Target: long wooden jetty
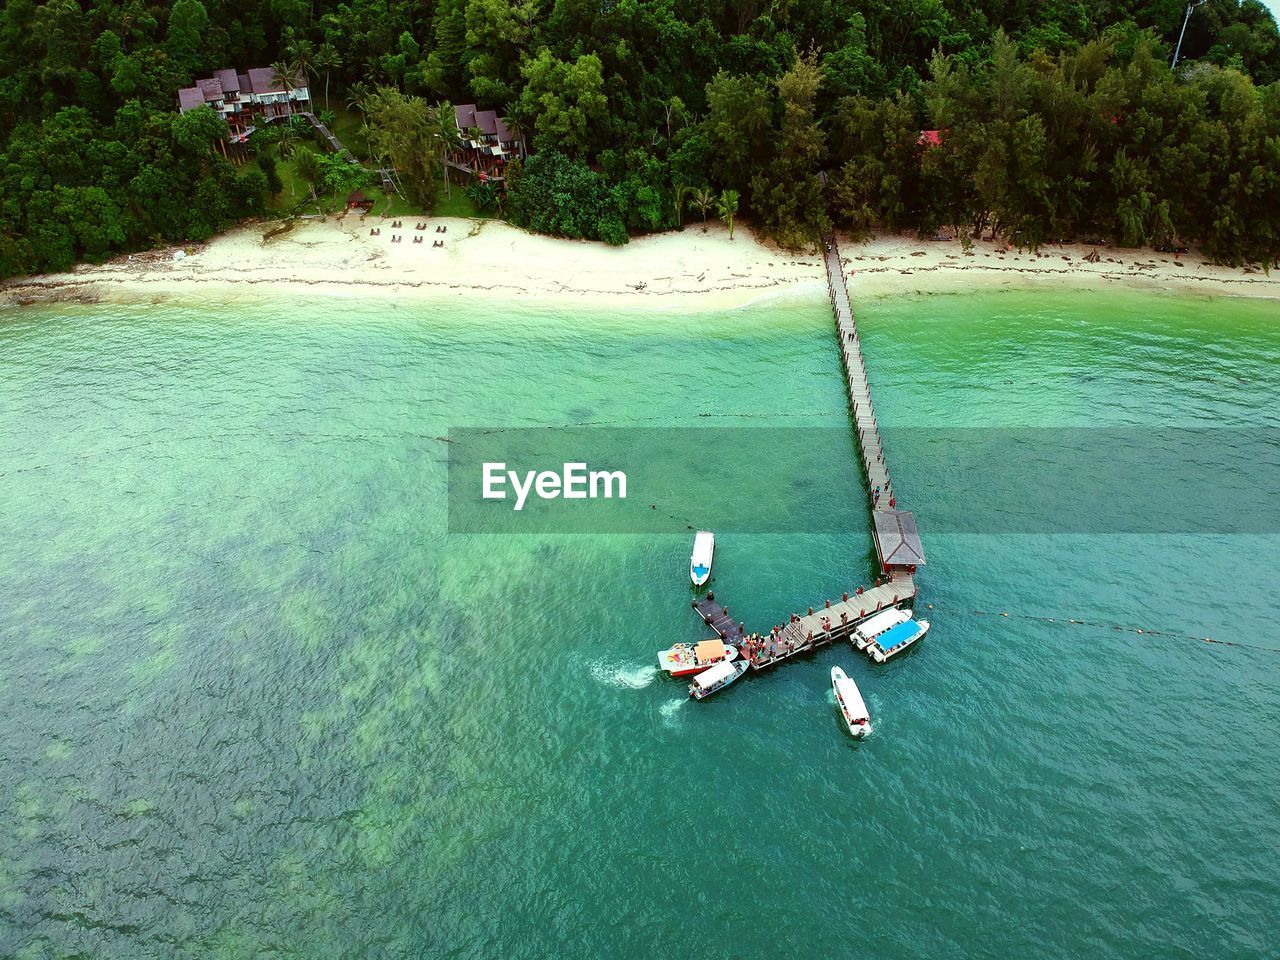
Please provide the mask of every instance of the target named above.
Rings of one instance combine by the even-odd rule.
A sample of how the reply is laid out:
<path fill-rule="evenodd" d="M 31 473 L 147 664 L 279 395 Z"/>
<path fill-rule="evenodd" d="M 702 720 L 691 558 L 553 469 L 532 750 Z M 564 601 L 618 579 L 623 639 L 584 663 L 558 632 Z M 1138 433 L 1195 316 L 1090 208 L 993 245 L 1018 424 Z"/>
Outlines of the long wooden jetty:
<path fill-rule="evenodd" d="M 836 601 L 824 600 L 820 609 L 808 608 L 806 614 L 792 613 L 786 623 L 775 625 L 766 633 L 749 633 L 710 595 L 692 604 L 701 617 L 719 637 L 739 648 L 754 670 L 766 669 L 839 638 L 848 637 L 859 623 L 882 610 L 915 598 L 917 591 L 913 574 L 925 560 L 912 513 L 899 509 L 879 432 L 856 324 L 848 293 L 838 246 L 833 234 L 822 237 L 828 286 L 844 368 L 853 423 L 866 479 L 874 538 L 881 574 L 875 585 L 853 589 Z"/>

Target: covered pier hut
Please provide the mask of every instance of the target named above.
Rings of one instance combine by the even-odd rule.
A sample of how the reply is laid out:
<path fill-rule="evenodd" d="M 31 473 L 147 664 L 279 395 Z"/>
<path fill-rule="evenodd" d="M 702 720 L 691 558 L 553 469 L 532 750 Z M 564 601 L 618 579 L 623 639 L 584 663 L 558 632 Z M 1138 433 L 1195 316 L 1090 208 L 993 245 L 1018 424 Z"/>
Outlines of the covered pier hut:
<path fill-rule="evenodd" d="M 909 510 L 873 510 L 875 542 L 883 574 L 889 574 L 899 570 L 914 574 L 917 567 L 925 564 L 925 556 L 913 515 Z"/>

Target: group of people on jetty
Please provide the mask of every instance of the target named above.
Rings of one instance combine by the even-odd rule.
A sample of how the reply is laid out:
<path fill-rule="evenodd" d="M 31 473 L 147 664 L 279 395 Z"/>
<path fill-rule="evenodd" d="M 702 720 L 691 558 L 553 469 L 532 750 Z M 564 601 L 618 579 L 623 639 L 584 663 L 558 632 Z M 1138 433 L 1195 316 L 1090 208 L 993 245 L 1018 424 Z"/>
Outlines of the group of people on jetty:
<path fill-rule="evenodd" d="M 798 631 L 788 632 L 784 626 L 774 625 L 767 636 L 757 633 L 748 634 L 740 643 L 742 656 L 754 663 L 767 664 L 809 647 L 815 639 L 812 631 L 806 636 L 800 636 Z M 819 620 L 823 633 L 830 633 L 836 624 L 832 617 L 823 615 Z M 847 611 L 841 611 L 839 618 L 841 629 L 847 629 L 849 625 L 849 615 Z M 887 577 L 878 577 L 874 583 L 878 586 L 888 581 Z M 798 623 L 802 618 L 792 613 L 790 624 Z M 858 587 L 857 594 L 862 595 L 862 588 Z M 847 593 L 845 599 L 850 599 Z"/>

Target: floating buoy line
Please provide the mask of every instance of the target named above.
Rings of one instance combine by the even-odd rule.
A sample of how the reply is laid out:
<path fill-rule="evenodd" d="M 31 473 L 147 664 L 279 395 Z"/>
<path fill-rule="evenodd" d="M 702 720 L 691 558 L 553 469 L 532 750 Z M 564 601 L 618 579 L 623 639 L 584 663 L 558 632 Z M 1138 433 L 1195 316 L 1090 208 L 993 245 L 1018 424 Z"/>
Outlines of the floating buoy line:
<path fill-rule="evenodd" d="M 1280 653 L 1280 648 L 1270 647 L 1244 642 L 1226 640 L 1165 630 L 1141 628 L 1128 625 L 1078 618 L 1059 617 L 1004 611 L 994 611 L 971 609 L 963 612 L 975 616 L 1080 626 L 1119 633 L 1171 639 L 1186 640 L 1212 645 L 1242 648 L 1263 652 Z M 928 604 L 928 609 L 934 609 L 934 604 Z M 958 611 L 949 610 L 952 614 Z"/>

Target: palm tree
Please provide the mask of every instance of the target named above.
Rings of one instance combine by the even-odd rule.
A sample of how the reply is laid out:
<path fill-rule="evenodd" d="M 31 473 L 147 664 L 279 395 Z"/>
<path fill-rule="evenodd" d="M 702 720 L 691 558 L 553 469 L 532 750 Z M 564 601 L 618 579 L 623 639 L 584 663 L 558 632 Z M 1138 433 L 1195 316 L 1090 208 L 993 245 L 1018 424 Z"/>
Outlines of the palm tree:
<path fill-rule="evenodd" d="M 270 66 L 276 84 L 280 86 L 286 97 L 286 115 L 292 115 L 292 104 L 291 93 L 297 85 L 296 80 L 299 72 L 295 64 L 285 61 L 277 61 Z"/>
<path fill-rule="evenodd" d="M 525 159 L 527 150 L 525 140 L 527 131 L 524 122 L 513 112 L 508 108 L 507 115 L 502 118 L 503 122 L 511 133 L 516 139 L 519 147 L 519 155 L 521 160 Z"/>
<path fill-rule="evenodd" d="M 297 150 L 295 165 L 296 171 L 308 185 L 312 201 L 319 211 L 319 203 L 317 187 L 324 175 L 324 170 L 321 165 L 319 155 L 310 149 Z"/>
<path fill-rule="evenodd" d="M 502 192 L 493 180 L 474 182 L 467 187 L 466 194 L 477 209 L 484 211 L 496 211 L 501 214 L 502 208 Z"/>
<path fill-rule="evenodd" d="M 449 174 L 448 162 L 451 151 L 459 149 L 462 144 L 462 136 L 458 128 L 456 116 L 453 106 L 447 101 L 442 101 L 435 107 L 435 116 L 436 128 L 433 134 L 436 139 L 445 180 L 446 195 L 451 197 L 451 180 Z"/>
<path fill-rule="evenodd" d="M 271 138 L 275 145 L 277 152 L 282 159 L 288 159 L 294 154 L 300 142 L 300 131 L 293 123 L 287 122 L 282 124 L 274 125 L 270 128 Z"/>
<path fill-rule="evenodd" d="M 734 217 L 739 207 L 739 195 L 737 191 L 725 189 L 716 202 L 717 214 L 727 224 L 729 231 L 729 239 L 733 240 Z"/>
<path fill-rule="evenodd" d="M 363 114 L 367 113 L 367 106 L 374 91 L 366 81 L 357 81 L 349 86 L 348 91 L 347 104 L 351 109 L 358 110 Z"/>
<path fill-rule="evenodd" d="M 329 88 L 330 70 L 342 66 L 342 59 L 336 48 L 331 43 L 324 43 L 317 50 L 314 57 L 314 65 L 319 69 L 323 69 L 325 76 L 325 104 L 327 110 L 330 106 L 329 99 Z"/>
<path fill-rule="evenodd" d="M 471 126 L 466 129 L 464 136 L 476 146 L 480 146 L 484 144 L 485 132 L 477 126 Z M 472 171 L 478 170 L 480 166 L 479 159 L 479 152 L 472 153 Z"/>
<path fill-rule="evenodd" d="M 695 208 L 699 210 L 703 223 L 706 223 L 707 215 L 716 202 L 715 196 L 708 186 L 692 190 L 690 201 L 691 205 Z"/>
<path fill-rule="evenodd" d="M 290 42 L 287 48 L 287 53 L 291 58 L 296 70 L 295 76 L 300 75 L 305 83 L 309 84 L 310 76 L 315 70 L 315 48 L 311 41 L 304 38 L 300 38 Z"/>
<path fill-rule="evenodd" d="M 679 183 L 673 183 L 673 194 L 676 225 L 677 229 L 681 229 L 683 225 L 683 212 L 685 199 L 691 188 Z"/>

